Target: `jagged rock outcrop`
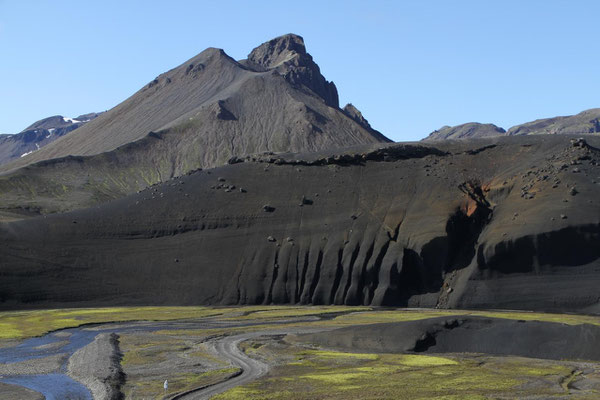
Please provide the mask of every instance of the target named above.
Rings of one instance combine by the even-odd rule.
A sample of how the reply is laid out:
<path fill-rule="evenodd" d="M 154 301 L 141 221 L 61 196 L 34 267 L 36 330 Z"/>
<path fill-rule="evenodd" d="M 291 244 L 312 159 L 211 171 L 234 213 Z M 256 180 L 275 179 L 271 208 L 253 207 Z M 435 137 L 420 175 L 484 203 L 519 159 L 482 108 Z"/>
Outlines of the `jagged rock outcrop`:
<path fill-rule="evenodd" d="M 347 115 L 367 129 L 370 130 L 374 130 L 371 126 L 368 121 L 362 114 L 353 104 L 349 103 L 345 106 L 344 106 L 343 110 Z"/>
<path fill-rule="evenodd" d="M 17 134 L 9 135 L 0 135 L 0 165 L 5 164 L 17 158 L 25 157 L 70 132 L 82 126 L 98 116 L 98 113 L 88 113 L 75 118 L 68 118 L 61 116 L 54 116 L 46 118 L 36 122 Z"/>
<path fill-rule="evenodd" d="M 271 40 L 253 49 L 246 60 L 242 61 L 243 64 L 257 71 L 265 71 L 274 70 L 283 76 L 289 82 L 295 85 L 304 86 L 310 89 L 324 100 L 327 105 L 335 108 L 339 108 L 339 101 L 337 89 L 334 83 L 326 80 L 321 74 L 320 69 L 317 64 L 313 61 L 312 56 L 306 52 L 303 38 L 294 34 L 288 34 Z"/>
<path fill-rule="evenodd" d="M 429 134 L 429 136 L 422 140 L 433 140 L 456 139 L 479 138 L 486 137 L 501 136 L 507 133 L 504 129 L 493 124 L 469 123 L 459 125 L 450 127 L 451 126 L 445 126 Z"/>
<path fill-rule="evenodd" d="M 599 284 L 600 196 L 600 138 L 579 139 L 557 135 L 545 137 L 529 136 L 414 144 L 375 145 L 343 151 L 325 151 L 309 154 L 275 154 L 239 159 L 230 165 L 179 177 L 100 207 L 0 224 L 0 300 L 2 309 L 45 305 L 174 304 L 255 304 L 259 303 L 348 304 L 475 308 L 479 307 L 540 310 L 600 312 L 597 290 Z"/>

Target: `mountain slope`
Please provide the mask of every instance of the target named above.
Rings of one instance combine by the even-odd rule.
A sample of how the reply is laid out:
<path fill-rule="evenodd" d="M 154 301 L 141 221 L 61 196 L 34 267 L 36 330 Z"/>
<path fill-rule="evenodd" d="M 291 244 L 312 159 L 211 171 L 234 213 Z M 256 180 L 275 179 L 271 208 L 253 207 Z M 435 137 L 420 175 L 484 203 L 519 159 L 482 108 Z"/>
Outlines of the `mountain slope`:
<path fill-rule="evenodd" d="M 61 116 L 54 116 L 43 119 L 34 123 L 18 134 L 6 135 L 0 135 L 0 165 L 8 163 L 12 160 L 27 156 L 70 132 L 82 126 L 98 116 L 100 114 L 94 113 L 90 113 L 74 118 L 68 118 Z"/>
<path fill-rule="evenodd" d="M 259 151 L 302 151 L 314 146 L 352 145 L 388 140 L 380 134 L 375 134 L 350 121 L 341 126 L 335 126 L 344 117 L 337 103 L 337 91 L 333 83 L 327 82 L 306 50 L 302 37 L 290 34 L 275 39 L 254 49 L 243 63 L 237 62 L 218 49 L 210 48 L 179 66 L 159 76 L 128 99 L 88 124 L 75 135 L 65 137 L 28 157 L 6 166 L 4 171 L 47 159 L 63 157 L 69 155 L 92 155 L 113 150 L 118 147 L 145 137 L 150 132 L 172 128 L 190 121 L 202 124 L 199 119 L 212 112 L 223 123 L 204 140 L 221 145 L 224 135 L 235 141 L 226 152 L 227 156 L 217 158 L 208 155 L 199 163 L 203 167 L 210 167 L 223 162 L 228 156 Z M 248 104 L 252 96 L 262 96 L 262 101 L 253 101 L 252 115 L 240 113 L 249 111 L 242 103 Z M 298 119 L 290 126 L 282 114 L 291 115 Z M 302 106 L 306 98 L 312 98 L 310 110 Z M 274 141 L 273 148 L 266 148 L 265 140 Z M 210 154 L 220 150 L 210 147 L 203 151 Z M 198 126 L 196 135 L 207 135 Z M 222 111 L 223 102 L 233 108 Z M 214 123 L 209 122 L 207 127 L 215 128 Z M 235 146 L 236 142 L 247 146 Z M 254 134 L 262 137 L 253 139 Z"/>
<path fill-rule="evenodd" d="M 184 64 L 160 76 L 133 96 L 78 130 L 76 135 L 67 135 L 42 149 L 5 166 L 5 172 L 0 177 L 0 220 L 7 215 L 11 218 L 83 208 L 133 193 L 153 184 L 202 168 L 225 164 L 231 157 L 265 152 L 310 151 L 390 141 L 356 115 L 338 108 L 336 86 L 325 80 L 304 48 L 303 39 L 295 35 L 285 35 L 253 50 L 247 59 L 239 63 L 229 57 L 221 50 L 209 49 Z"/>
<path fill-rule="evenodd" d="M 309 154 L 267 155 L 174 179 L 99 207 L 0 224 L 0 307 L 5 308 L 129 304 L 251 304 L 264 303 L 361 304 L 428 307 L 489 308 L 591 312 L 600 312 L 598 296 L 600 257 L 600 185 L 596 184 L 600 171 L 600 137 L 581 140 L 562 135 L 505 137 L 429 143 L 361 146 L 344 151 L 325 151 Z"/>

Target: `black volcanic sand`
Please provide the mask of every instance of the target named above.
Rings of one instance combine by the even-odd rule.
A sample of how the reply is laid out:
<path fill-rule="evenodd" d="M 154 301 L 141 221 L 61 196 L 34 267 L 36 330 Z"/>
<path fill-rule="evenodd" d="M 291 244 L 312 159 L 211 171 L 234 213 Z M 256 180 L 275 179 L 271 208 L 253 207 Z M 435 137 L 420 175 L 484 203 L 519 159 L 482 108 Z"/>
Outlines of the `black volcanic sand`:
<path fill-rule="evenodd" d="M 0 224 L 0 307 L 4 309 L 61 306 L 140 304 L 332 304 L 514 309 L 599 312 L 600 260 L 600 138 L 588 137 L 582 142 L 571 136 L 513 137 L 435 143 L 378 145 L 304 155 L 269 155 L 173 179 L 130 196 L 92 208 Z M 68 205 L 68 194 L 61 200 Z"/>
<path fill-rule="evenodd" d="M 299 336 L 300 340 L 328 347 L 355 352 L 398 353 L 416 352 L 421 353 L 481 353 L 493 355 L 506 355 L 555 360 L 577 360 L 600 361 L 600 327 L 588 324 L 574 325 L 533 321 L 525 321 L 467 316 L 452 316 L 405 322 L 376 324 L 336 329 L 330 332 L 313 333 Z"/>

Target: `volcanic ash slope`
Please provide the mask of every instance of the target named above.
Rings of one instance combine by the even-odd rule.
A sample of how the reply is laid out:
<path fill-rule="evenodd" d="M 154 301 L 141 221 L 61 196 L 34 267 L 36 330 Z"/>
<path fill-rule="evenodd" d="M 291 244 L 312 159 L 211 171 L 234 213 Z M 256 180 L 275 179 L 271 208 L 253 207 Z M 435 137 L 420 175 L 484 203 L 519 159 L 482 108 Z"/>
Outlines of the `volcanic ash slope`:
<path fill-rule="evenodd" d="M 269 303 L 358 304 L 439 307 L 598 311 L 600 236 L 600 139 L 556 135 L 511 137 L 418 144 L 371 145 L 340 151 L 248 157 L 234 164 L 181 177 L 98 207 L 0 225 L 0 298 L 4 308 L 57 305 L 162 304 L 246 304 Z"/>

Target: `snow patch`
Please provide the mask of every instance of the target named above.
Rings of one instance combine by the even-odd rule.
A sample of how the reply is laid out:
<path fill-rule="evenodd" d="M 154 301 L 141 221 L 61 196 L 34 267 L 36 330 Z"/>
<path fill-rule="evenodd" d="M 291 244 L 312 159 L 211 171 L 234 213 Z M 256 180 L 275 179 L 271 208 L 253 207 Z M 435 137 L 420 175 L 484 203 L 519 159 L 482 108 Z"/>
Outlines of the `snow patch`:
<path fill-rule="evenodd" d="M 23 154 L 20 156 L 21 158 L 26 156 L 34 152 L 36 150 L 32 150 L 32 151 L 27 152 Z"/>
<path fill-rule="evenodd" d="M 66 122 L 77 123 L 79 123 L 82 122 L 76 119 L 65 117 L 63 117 L 63 121 Z"/>

